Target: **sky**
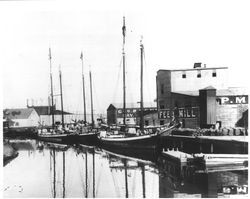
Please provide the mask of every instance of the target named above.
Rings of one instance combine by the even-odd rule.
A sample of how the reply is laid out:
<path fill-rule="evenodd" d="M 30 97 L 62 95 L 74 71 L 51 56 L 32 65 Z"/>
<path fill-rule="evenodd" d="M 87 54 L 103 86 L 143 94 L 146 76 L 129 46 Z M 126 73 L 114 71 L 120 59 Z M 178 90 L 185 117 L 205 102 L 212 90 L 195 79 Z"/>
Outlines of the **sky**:
<path fill-rule="evenodd" d="M 54 93 L 59 95 L 59 65 L 61 66 L 62 74 L 64 102 L 64 110 L 76 113 L 83 113 L 82 81 L 81 74 L 82 70 L 80 55 L 82 50 L 86 91 L 87 112 L 90 112 L 89 70 L 92 70 L 94 113 L 105 113 L 110 103 L 122 103 L 122 25 L 123 15 L 126 19 L 126 43 L 125 47 L 126 57 L 127 102 L 138 102 L 140 98 L 140 43 L 141 37 L 145 50 L 144 69 L 145 73 L 144 80 L 144 101 L 151 102 L 156 98 L 156 72 L 160 69 L 181 69 L 192 68 L 195 62 L 201 62 L 208 67 L 229 67 L 230 86 L 247 86 L 248 74 L 248 69 L 250 65 L 249 53 L 250 43 L 250 31 L 249 26 L 250 14 L 248 1 L 216 0 L 207 1 L 193 0 L 188 1 L 180 0 L 169 1 L 109 0 L 78 1 L 74 0 L 68 1 L 0 1 L 0 33 L 1 97 L 3 108 L 17 108 L 26 107 L 27 99 L 35 105 L 47 105 L 50 92 L 49 67 L 49 61 L 48 56 L 50 47 L 52 54 L 52 65 Z M 56 104 L 60 109 L 60 99 L 56 96 Z"/>

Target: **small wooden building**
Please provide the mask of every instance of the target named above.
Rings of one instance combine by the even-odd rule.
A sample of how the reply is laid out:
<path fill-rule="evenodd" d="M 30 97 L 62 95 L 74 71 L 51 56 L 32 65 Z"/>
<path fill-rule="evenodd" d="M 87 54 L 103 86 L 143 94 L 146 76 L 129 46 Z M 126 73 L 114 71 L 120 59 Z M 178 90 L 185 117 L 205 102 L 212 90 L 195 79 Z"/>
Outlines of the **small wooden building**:
<path fill-rule="evenodd" d="M 8 121 L 12 121 L 9 123 L 9 127 L 34 127 L 38 126 L 39 122 L 39 117 L 35 109 L 31 108 L 18 108 L 16 109 L 5 109 L 3 112 L 3 114 L 4 118 Z"/>
<path fill-rule="evenodd" d="M 107 121 L 108 125 L 117 124 L 123 124 L 123 117 L 124 115 L 123 104 L 112 103 L 114 104 L 110 104 L 107 110 Z M 139 121 L 140 113 L 140 104 L 136 103 L 127 103 L 126 106 L 125 112 L 126 124 L 130 124 L 132 125 L 139 124 L 140 120 Z M 155 118 L 155 114 L 157 111 L 157 109 L 155 103 L 145 103 L 144 106 L 144 119 L 147 118 L 148 118 L 145 124 L 147 124 L 152 125 L 153 123 L 157 124 L 158 122 L 153 120 L 155 120 L 158 118 Z M 154 116 L 150 115 L 153 114 L 154 114 Z M 153 117 L 154 119 L 151 118 Z"/>

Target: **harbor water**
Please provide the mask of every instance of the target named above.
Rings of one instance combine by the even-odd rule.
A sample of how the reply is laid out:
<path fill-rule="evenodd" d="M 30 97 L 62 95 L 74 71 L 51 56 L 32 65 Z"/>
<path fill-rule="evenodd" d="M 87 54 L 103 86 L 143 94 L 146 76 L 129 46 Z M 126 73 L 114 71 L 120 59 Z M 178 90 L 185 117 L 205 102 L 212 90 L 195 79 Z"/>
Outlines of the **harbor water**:
<path fill-rule="evenodd" d="M 74 146 L 41 142 L 36 140 L 18 140 L 14 139 L 9 141 L 14 148 L 18 150 L 18 156 L 4 163 L 3 174 L 4 178 L 3 197 L 16 198 L 34 197 L 57 198 L 83 197 L 98 198 L 112 197 L 121 198 L 140 198 L 144 197 L 149 198 L 196 197 L 227 197 L 233 195 L 243 197 L 248 197 L 248 171 L 215 171 L 211 173 L 204 171 L 197 172 L 190 168 L 183 171 L 178 163 L 172 160 L 167 160 L 159 154 L 140 156 L 133 154 L 120 154 L 119 152 L 106 149 L 102 149 L 94 146 L 86 146 L 82 145 Z"/>

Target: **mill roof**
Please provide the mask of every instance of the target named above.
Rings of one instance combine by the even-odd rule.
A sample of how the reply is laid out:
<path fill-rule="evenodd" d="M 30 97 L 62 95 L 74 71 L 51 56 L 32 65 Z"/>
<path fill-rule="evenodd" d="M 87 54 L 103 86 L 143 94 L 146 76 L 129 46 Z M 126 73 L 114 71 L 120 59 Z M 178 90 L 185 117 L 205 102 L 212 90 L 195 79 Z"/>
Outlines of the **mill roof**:
<path fill-rule="evenodd" d="M 227 89 L 222 89 L 216 90 L 216 96 L 224 96 L 241 95 L 248 95 L 247 89 L 243 87 L 230 87 Z M 181 94 L 185 95 L 194 96 L 199 96 L 199 90 L 194 90 L 196 91 L 182 91 L 172 92 L 175 93 Z M 210 86 L 208 87 L 207 87 L 201 90 L 215 89 L 216 88 Z"/>

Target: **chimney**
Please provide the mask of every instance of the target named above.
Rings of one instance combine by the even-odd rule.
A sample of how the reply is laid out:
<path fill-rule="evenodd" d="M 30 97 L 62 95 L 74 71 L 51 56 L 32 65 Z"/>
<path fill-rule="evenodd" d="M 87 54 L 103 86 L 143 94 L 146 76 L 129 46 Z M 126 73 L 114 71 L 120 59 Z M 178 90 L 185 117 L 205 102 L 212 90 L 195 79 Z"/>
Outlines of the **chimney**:
<path fill-rule="evenodd" d="M 194 63 L 194 68 L 201 68 L 201 64 L 203 63 Z"/>

